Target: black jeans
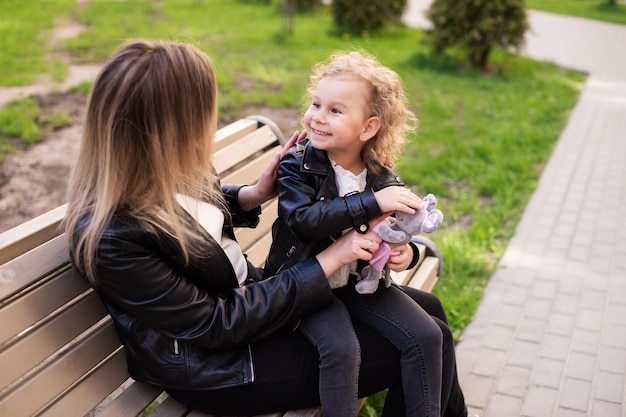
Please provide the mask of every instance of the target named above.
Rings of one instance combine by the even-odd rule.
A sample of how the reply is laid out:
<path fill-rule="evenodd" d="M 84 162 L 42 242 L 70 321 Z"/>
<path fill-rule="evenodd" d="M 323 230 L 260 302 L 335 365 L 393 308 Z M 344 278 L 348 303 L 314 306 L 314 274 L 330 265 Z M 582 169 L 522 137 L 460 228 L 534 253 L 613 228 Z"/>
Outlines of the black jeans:
<path fill-rule="evenodd" d="M 453 336 L 449 328 L 446 314 L 440 299 L 433 294 L 410 287 L 402 287 L 406 293 L 418 303 L 424 310 L 430 314 L 442 330 L 443 339 L 442 366 L 443 364 L 442 377 L 441 413 L 443 417 L 467 417 L 468 410 L 467 410 L 462 390 L 459 384 L 456 363 L 456 359 Z"/>
<path fill-rule="evenodd" d="M 409 416 L 414 417 L 441 417 L 442 371 L 442 349 L 443 339 L 442 330 L 432 317 L 411 297 L 400 288 L 394 285 L 387 289 L 381 281 L 378 288 L 373 294 L 359 294 L 351 284 L 336 291 L 336 295 L 346 306 L 354 322 L 358 322 L 372 329 L 387 339 L 401 352 L 400 361 L 403 395 L 388 392 L 388 399 L 392 395 L 398 396 L 398 401 L 386 402 L 383 411 L 383 417 Z M 398 408 L 394 405 L 403 400 L 405 406 Z"/>
<path fill-rule="evenodd" d="M 319 394 L 323 412 L 323 417 L 354 417 L 357 413 L 358 379 L 360 360 L 360 352 L 359 341 L 355 333 L 349 312 L 340 300 L 335 298 L 334 302 L 329 306 L 302 319 L 298 329 L 318 351 L 320 376 L 319 381 Z"/>

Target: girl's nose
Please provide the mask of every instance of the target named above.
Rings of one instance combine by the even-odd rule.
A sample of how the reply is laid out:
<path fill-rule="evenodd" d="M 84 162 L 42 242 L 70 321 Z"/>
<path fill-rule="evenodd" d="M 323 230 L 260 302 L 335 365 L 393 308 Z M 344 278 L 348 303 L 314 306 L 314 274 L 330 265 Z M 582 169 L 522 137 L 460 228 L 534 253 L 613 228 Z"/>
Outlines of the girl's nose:
<path fill-rule="evenodd" d="M 323 112 L 319 111 L 320 112 L 315 113 L 312 118 L 315 123 L 323 124 L 325 121 L 325 119 L 323 115 Z"/>

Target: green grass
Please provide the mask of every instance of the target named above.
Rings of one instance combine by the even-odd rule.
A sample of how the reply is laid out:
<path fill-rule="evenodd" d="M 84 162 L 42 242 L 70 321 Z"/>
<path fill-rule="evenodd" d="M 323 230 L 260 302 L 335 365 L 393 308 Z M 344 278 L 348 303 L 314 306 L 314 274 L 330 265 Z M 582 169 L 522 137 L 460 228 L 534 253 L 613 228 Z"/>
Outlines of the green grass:
<path fill-rule="evenodd" d="M 58 58 L 53 56 L 53 46 L 50 42 L 50 37 L 53 26 L 56 19 L 71 12 L 76 2 L 72 0 L 47 0 L 34 3 L 26 3 L 21 0 L 0 0 L 1 11 L 0 16 L 0 69 L 0 86 L 15 86 L 26 85 L 35 81 L 40 75 L 47 74 L 55 77 L 65 73 L 62 69 L 64 65 Z"/>
<path fill-rule="evenodd" d="M 47 115 L 40 114 L 39 102 L 31 97 L 12 101 L 2 108 L 0 108 L 0 166 L 3 162 L 6 155 L 18 149 L 25 148 L 44 138 L 47 133 L 62 126 L 66 126 L 72 124 L 72 119 L 70 115 L 63 111 Z"/>
<path fill-rule="evenodd" d="M 196 44 L 210 55 L 216 65 L 220 89 L 220 117 L 226 119 L 243 116 L 245 106 L 299 107 L 312 64 L 327 58 L 331 52 L 359 47 L 369 51 L 402 76 L 409 99 L 421 122 L 418 134 L 410 140 L 399 167 L 402 176 L 419 194 L 436 193 L 446 217 L 442 228 L 430 237 L 440 246 L 444 261 L 443 277 L 435 290 L 445 304 L 456 338 L 471 320 L 485 286 L 504 250 L 537 183 L 540 174 L 577 100 L 584 75 L 497 50 L 492 60 L 494 72 L 487 76 L 462 66 L 450 58 L 446 61 L 432 59 L 420 40 L 423 32 L 405 27 L 390 27 L 365 39 L 334 35 L 330 14 L 324 9 L 297 15 L 294 36 L 284 35 L 278 7 L 234 0 L 186 1 L 132 1 L 116 2 L 92 0 L 80 8 L 67 8 L 63 0 L 46 0 L 85 24 L 88 30 L 63 44 L 63 50 L 75 62 L 101 62 L 125 40 L 138 37 L 178 40 Z M 22 40 L 24 50 L 31 48 L 29 40 Z M 366 407 L 361 416 L 375 415 Z M 367 405 L 381 401 L 374 397 Z M 9 53 L 0 47 L 0 56 Z"/>
<path fill-rule="evenodd" d="M 572 16 L 620 24 L 626 24 L 626 4 L 620 3 L 611 6 L 607 0 L 526 0 L 526 6 L 531 9 Z"/>

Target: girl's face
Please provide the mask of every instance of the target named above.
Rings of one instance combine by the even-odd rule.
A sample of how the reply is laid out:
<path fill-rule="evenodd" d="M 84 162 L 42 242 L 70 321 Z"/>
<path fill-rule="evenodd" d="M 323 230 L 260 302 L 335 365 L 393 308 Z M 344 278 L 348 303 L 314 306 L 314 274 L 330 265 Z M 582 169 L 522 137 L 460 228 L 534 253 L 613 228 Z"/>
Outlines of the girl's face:
<path fill-rule="evenodd" d="M 341 160 L 350 160 L 359 155 L 364 144 L 378 131 L 378 118 L 371 115 L 368 87 L 365 82 L 354 77 L 341 75 L 321 79 L 312 98 L 312 102 L 302 118 L 312 144 L 315 148 L 327 151 L 329 157 L 341 165 Z"/>

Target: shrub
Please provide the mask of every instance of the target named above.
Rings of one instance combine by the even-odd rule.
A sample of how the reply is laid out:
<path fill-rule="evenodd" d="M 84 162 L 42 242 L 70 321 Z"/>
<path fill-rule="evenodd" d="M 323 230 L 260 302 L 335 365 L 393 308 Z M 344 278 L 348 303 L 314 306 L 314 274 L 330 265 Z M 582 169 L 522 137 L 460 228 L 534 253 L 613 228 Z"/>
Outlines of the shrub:
<path fill-rule="evenodd" d="M 528 28 L 527 14 L 523 0 L 434 0 L 430 9 L 425 13 L 434 26 L 427 32 L 426 40 L 431 44 L 434 53 L 440 55 L 450 48 L 458 47 L 466 54 L 466 58 L 472 66 L 487 70 L 490 53 L 494 47 L 499 46 L 504 48 L 511 47 L 518 50 L 523 45 L 525 32 Z"/>
<path fill-rule="evenodd" d="M 357 34 L 364 34 L 378 30 L 388 23 L 399 23 L 407 5 L 407 0 L 370 0 L 366 1 L 358 0 L 332 0 L 331 9 L 335 25 L 339 30 Z"/>

